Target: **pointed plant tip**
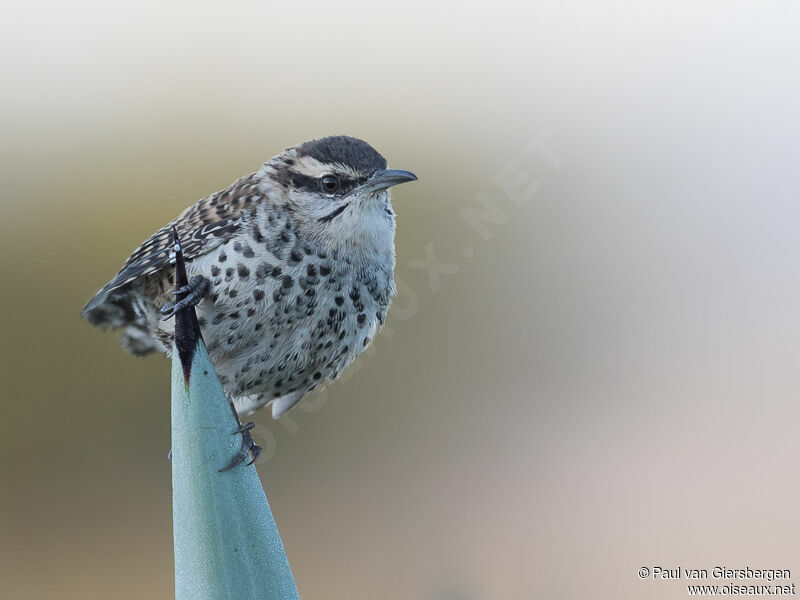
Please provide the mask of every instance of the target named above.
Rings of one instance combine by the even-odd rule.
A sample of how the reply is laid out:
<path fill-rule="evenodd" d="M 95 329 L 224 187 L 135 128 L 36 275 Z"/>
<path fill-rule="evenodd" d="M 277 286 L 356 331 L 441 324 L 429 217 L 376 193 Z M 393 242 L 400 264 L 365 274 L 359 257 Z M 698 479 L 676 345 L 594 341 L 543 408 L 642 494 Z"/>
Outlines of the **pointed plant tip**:
<path fill-rule="evenodd" d="M 184 382 L 188 386 L 191 374 L 192 359 L 201 340 L 201 336 L 199 324 L 194 306 L 190 306 L 180 310 L 175 313 L 174 339 L 184 376 Z M 172 226 L 172 233 L 175 255 L 175 289 L 177 290 L 187 285 L 188 280 L 182 248 L 176 227 Z M 183 298 L 184 294 L 176 294 L 176 303 Z"/>
<path fill-rule="evenodd" d="M 175 279 L 176 289 L 185 286 L 188 282 L 185 266 L 184 255 L 183 257 L 182 246 L 178 232 L 176 227 L 173 224 L 171 231 L 171 235 L 173 246 L 173 250 L 175 257 Z"/>

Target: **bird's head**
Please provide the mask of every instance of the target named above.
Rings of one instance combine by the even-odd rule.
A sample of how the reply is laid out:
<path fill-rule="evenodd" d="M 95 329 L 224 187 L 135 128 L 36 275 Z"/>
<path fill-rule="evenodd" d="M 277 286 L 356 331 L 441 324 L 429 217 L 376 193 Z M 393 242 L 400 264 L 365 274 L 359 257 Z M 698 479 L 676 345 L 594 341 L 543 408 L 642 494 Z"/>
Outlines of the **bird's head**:
<path fill-rule="evenodd" d="M 281 194 L 294 213 L 296 222 L 310 238 L 336 245 L 345 244 L 357 247 L 367 247 L 375 243 L 393 243 L 394 215 L 387 190 L 392 186 L 418 179 L 409 171 L 387 169 L 387 162 L 375 149 L 360 139 L 344 136 L 331 136 L 307 142 L 288 149 L 265 164 L 265 174 L 279 190 Z"/>

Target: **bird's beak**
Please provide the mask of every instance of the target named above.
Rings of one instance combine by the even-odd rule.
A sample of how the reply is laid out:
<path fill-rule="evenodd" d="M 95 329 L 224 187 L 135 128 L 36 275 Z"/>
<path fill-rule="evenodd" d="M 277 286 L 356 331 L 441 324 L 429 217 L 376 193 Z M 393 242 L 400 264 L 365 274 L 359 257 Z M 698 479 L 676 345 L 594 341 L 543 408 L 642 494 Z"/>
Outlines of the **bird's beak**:
<path fill-rule="evenodd" d="M 371 192 L 383 190 L 398 184 L 417 180 L 417 177 L 409 171 L 403 170 L 387 169 L 378 172 L 360 187 L 363 190 Z"/>

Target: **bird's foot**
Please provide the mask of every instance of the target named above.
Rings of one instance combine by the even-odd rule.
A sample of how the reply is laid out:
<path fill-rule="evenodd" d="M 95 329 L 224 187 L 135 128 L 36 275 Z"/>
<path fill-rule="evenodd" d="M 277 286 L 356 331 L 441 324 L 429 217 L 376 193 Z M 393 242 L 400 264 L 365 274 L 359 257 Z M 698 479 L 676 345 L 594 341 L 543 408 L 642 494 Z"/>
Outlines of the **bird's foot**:
<path fill-rule="evenodd" d="M 248 422 L 235 431 L 233 435 L 241 434 L 242 438 L 241 447 L 238 453 L 234 456 L 229 464 L 218 471 L 223 472 L 229 470 L 237 466 L 251 456 L 251 459 L 245 464 L 250 465 L 256 461 L 262 449 L 260 446 L 256 445 L 250 432 L 256 425 L 252 422 Z"/>
<path fill-rule="evenodd" d="M 200 274 L 191 278 L 187 284 L 171 293 L 177 296 L 187 294 L 182 299 L 176 302 L 168 302 L 161 308 L 161 312 L 164 316 L 164 321 L 170 318 L 178 312 L 186 308 L 197 305 L 202 299 L 208 291 L 210 284 L 209 280 Z"/>

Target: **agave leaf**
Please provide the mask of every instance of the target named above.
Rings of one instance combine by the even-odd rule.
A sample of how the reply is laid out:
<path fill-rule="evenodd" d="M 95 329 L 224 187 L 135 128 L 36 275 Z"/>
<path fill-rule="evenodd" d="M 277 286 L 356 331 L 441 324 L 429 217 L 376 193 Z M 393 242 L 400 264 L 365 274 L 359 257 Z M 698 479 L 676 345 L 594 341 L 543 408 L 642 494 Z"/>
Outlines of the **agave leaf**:
<path fill-rule="evenodd" d="M 265 493 L 255 468 L 244 463 L 228 471 L 220 472 L 240 448 L 241 436 L 234 433 L 238 427 L 238 420 L 222 389 L 204 345 L 194 307 L 176 314 L 174 349 L 172 363 L 172 466 L 175 575 L 176 600 L 255 599 L 287 600 L 299 597 L 285 551 Z M 176 242 L 176 286 L 185 285 L 186 277 L 182 254 Z"/>

